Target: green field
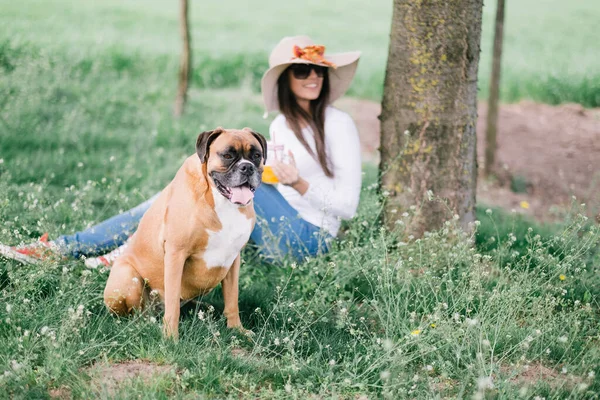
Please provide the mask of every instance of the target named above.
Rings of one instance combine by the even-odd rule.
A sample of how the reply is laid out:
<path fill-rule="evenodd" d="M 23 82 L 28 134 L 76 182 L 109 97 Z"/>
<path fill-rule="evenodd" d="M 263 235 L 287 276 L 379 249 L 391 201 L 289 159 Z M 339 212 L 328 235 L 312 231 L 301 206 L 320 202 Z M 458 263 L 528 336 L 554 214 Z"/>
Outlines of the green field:
<path fill-rule="evenodd" d="M 257 258 L 252 248 L 245 252 L 241 276 L 240 308 L 244 325 L 256 333 L 252 341 L 225 328 L 219 289 L 185 311 L 178 345 L 161 339 L 160 313 L 148 310 L 131 318 L 115 319 L 103 308 L 102 293 L 107 271 L 86 269 L 81 261 L 68 261 L 35 267 L 0 260 L 0 398 L 48 398 L 52 394 L 78 398 L 360 398 L 470 398 L 481 394 L 489 398 L 596 398 L 600 390 L 600 276 L 599 231 L 574 210 L 561 225 L 543 226 L 501 210 L 478 209 L 479 226 L 474 236 L 464 236 L 451 220 L 446 227 L 419 240 L 405 236 L 403 228 L 413 212 L 399 215 L 398 232 L 388 233 L 377 224 L 381 206 L 375 188 L 376 168 L 366 164 L 359 216 L 344 225 L 344 235 L 330 254 L 298 264 L 270 265 Z M 84 228 L 141 202 L 163 187 L 194 148 L 197 132 L 217 126 L 250 127 L 267 132 L 257 87 L 268 52 L 281 35 L 307 32 L 336 51 L 360 49 L 364 55 L 352 94 L 371 99 L 380 99 L 389 27 L 390 4 L 379 0 L 366 3 L 352 0 L 343 12 L 328 2 L 311 1 L 296 10 L 292 5 L 271 1 L 249 10 L 246 2 L 193 2 L 195 74 L 187 112 L 179 121 L 171 117 L 179 49 L 176 8 L 165 2 L 119 1 L 89 2 L 27 1 L 0 4 L 0 243 L 15 244 Z M 598 91 L 598 58 L 592 26 L 600 8 L 595 2 L 527 2 L 518 6 L 509 3 L 505 68 L 506 101 L 529 97 L 548 102 L 579 101 Z M 135 359 L 172 368 L 150 380 L 134 379 L 103 389 L 92 368 Z M 481 72 L 487 76 L 492 10 L 486 7 Z M 548 371 L 538 380 L 524 372 L 526 368 Z M 545 85 L 555 77 L 562 86 Z"/>
<path fill-rule="evenodd" d="M 376 0 L 367 2 L 356 0 L 345 1 L 342 9 L 333 2 L 313 0 L 296 3 L 268 0 L 249 7 L 245 1 L 191 3 L 191 18 L 196 87 L 219 87 L 237 85 L 247 77 L 257 88 L 257 81 L 264 70 L 268 53 L 280 38 L 287 35 L 309 34 L 317 41 L 327 44 L 329 51 L 338 52 L 358 49 L 364 53 L 350 94 L 380 100 L 388 47 L 392 0 Z M 62 0 L 41 1 L 6 2 L 0 6 L 0 43 L 4 48 L 4 56 L 0 55 L 0 64 L 9 57 L 6 48 L 17 51 L 26 45 L 65 58 L 72 62 L 94 62 L 113 57 L 127 59 L 131 68 L 148 67 L 162 77 L 161 84 L 168 84 L 174 75 L 180 47 L 178 28 L 178 8 L 165 1 L 130 1 L 74 2 Z M 575 102 L 588 106 L 600 107 L 600 53 L 597 41 L 597 22 L 600 18 L 600 3 L 593 0 L 575 0 L 567 2 L 560 0 L 526 1 L 507 3 L 501 96 L 504 100 L 512 102 L 527 98 L 552 104 Z M 485 3 L 480 71 L 481 97 L 487 96 L 495 1 Z"/>

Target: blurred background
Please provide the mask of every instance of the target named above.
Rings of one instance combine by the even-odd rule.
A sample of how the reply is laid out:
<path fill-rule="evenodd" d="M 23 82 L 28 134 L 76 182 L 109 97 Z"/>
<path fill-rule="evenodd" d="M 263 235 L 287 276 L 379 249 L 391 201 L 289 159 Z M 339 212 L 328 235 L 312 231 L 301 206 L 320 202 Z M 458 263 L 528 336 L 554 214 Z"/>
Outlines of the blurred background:
<path fill-rule="evenodd" d="M 363 54 L 359 70 L 350 95 L 376 100 L 380 100 L 388 48 L 392 2 L 387 0 L 360 1 L 348 0 L 341 4 L 310 0 L 295 4 L 273 0 L 262 0 L 253 7 L 242 1 L 225 0 L 217 2 L 190 1 L 190 19 L 194 64 L 193 86 L 198 89 L 239 86 L 247 78 L 254 89 L 258 89 L 257 82 L 267 66 L 267 56 L 281 37 L 307 33 L 331 52 L 359 49 Z M 179 9 L 177 3 L 161 1 L 83 1 L 50 0 L 2 4 L 3 66 L 7 67 L 11 61 L 11 51 L 38 50 L 40 56 L 55 57 L 76 66 L 83 74 L 108 67 L 118 72 L 139 75 L 154 72 L 164 76 L 166 83 L 173 77 L 181 46 L 179 32 Z M 600 5 L 596 1 L 525 0 L 517 3 L 509 2 L 506 7 L 502 99 L 511 103 L 526 98 L 550 104 L 573 102 L 589 107 L 600 106 L 600 55 L 596 31 Z M 481 97 L 486 98 L 490 72 L 495 1 L 486 1 L 484 11 L 479 82 Z"/>

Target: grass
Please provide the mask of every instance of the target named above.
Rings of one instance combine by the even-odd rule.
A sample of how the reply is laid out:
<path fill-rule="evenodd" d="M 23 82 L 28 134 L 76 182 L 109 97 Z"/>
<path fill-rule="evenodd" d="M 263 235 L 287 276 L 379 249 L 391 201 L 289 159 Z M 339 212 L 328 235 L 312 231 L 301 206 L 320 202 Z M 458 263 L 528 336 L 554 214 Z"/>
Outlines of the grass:
<path fill-rule="evenodd" d="M 291 4 L 274 0 L 263 0 L 260 7 L 248 7 L 246 2 L 230 1 L 191 5 L 191 18 L 195 72 L 194 83 L 199 88 L 219 88 L 238 85 L 245 80 L 250 80 L 253 88 L 258 91 L 259 79 L 267 64 L 267 55 L 281 36 L 309 33 L 318 42 L 327 43 L 329 51 L 339 52 L 357 49 L 363 53 L 355 81 L 350 91 L 352 95 L 377 100 L 381 98 L 389 41 L 392 1 L 377 0 L 366 3 L 358 0 L 345 1 L 343 10 L 334 3 L 326 3 L 316 0 Z M 64 56 L 66 62 L 83 62 L 82 69 L 89 68 L 104 58 L 135 75 L 148 68 L 163 77 L 157 82 L 173 89 L 180 45 L 177 7 L 161 1 L 115 1 L 74 3 L 64 0 L 33 1 L 4 3 L 0 10 L 0 66 L 11 68 L 11 53 L 20 51 L 26 45 Z M 588 107 L 599 107 L 600 101 L 600 53 L 595 50 L 596 22 L 600 16 L 600 4 L 592 0 L 577 0 L 569 2 L 559 0 L 528 1 L 507 4 L 501 95 L 503 101 L 513 102 L 528 99 L 553 104 L 576 102 Z M 480 98 L 487 98 L 490 71 L 495 1 L 485 3 L 483 22 L 482 49 L 479 70 Z"/>
<path fill-rule="evenodd" d="M 361 395 L 391 398 L 463 397 L 485 392 L 496 398 L 512 398 L 523 393 L 554 398 L 589 398 L 600 389 L 594 376 L 599 372 L 598 319 L 598 257 L 593 251 L 600 233 L 586 228 L 580 219 L 543 239 L 535 237 L 538 227 L 522 236 L 511 224 L 524 228 L 529 222 L 480 213 L 480 234 L 493 227 L 498 237 L 496 248 L 472 247 L 473 239 L 466 236 L 450 221 L 443 230 L 402 244 L 402 229 L 392 235 L 371 222 L 379 207 L 374 201 L 363 204 L 359 218 L 347 225 L 344 236 L 331 254 L 299 264 L 267 265 L 246 252 L 241 281 L 240 304 L 244 325 L 256 332 L 252 341 L 225 328 L 220 291 L 203 298 L 203 304 L 187 308 L 181 323 L 181 341 L 177 344 L 161 339 L 160 314 L 149 310 L 124 320 L 111 317 L 102 305 L 102 290 L 108 271 L 87 269 L 79 262 L 48 263 L 42 267 L 25 267 L 9 262 L 0 265 L 3 277 L 0 334 L 0 362 L 4 391 L 11 397 L 46 397 L 51 389 L 77 397 L 93 397 L 102 392 L 89 366 L 138 359 L 173 368 L 147 384 L 140 378 L 123 382 L 104 396 L 130 398 L 193 397 L 197 396 L 286 398 L 310 395 L 350 398 Z M 556 380 L 519 382 L 524 367 L 541 364 L 557 372 Z M 373 189 L 364 188 L 363 199 L 377 200 Z M 484 389 L 486 377 L 493 377 L 493 389 Z M 400 220 L 411 219 L 410 212 Z"/>
<path fill-rule="evenodd" d="M 240 303 L 243 324 L 255 332 L 253 341 L 225 328 L 219 289 L 184 310 L 179 344 L 161 339 L 160 312 L 149 310 L 121 320 L 108 314 L 101 301 L 107 270 L 87 270 L 81 261 L 67 261 L 35 267 L 0 261 L 0 398 L 76 397 L 131 398 L 294 398 L 314 396 L 328 398 L 463 398 L 482 395 L 488 398 L 594 398 L 599 391 L 600 257 L 597 250 L 600 232 L 574 210 L 572 218 L 557 226 L 541 226 L 519 216 L 479 207 L 477 233 L 467 236 L 451 221 L 441 230 L 418 240 L 405 236 L 403 227 L 413 211 L 400 215 L 397 232 L 386 232 L 377 223 L 381 207 L 375 188 L 376 168 L 366 164 L 359 216 L 344 225 L 344 234 L 330 254 L 298 264 L 269 265 L 257 258 L 251 248 L 245 252 L 241 279 Z M 52 237 L 87 227 L 134 205 L 163 188 L 192 149 L 198 132 L 220 125 L 268 130 L 256 88 L 262 58 L 283 30 L 304 27 L 339 52 L 352 43 L 366 52 L 353 93 L 378 98 L 387 21 L 359 35 L 351 28 L 365 18 L 358 1 L 348 6 L 347 19 L 333 19 L 334 11 L 319 1 L 308 5 L 321 12 L 307 15 L 272 2 L 270 10 L 284 13 L 278 21 L 268 25 L 257 10 L 239 11 L 229 4 L 193 4 L 198 65 L 187 113 L 177 121 L 171 115 L 177 57 L 176 14 L 157 2 L 85 2 L 75 5 L 57 1 L 1 5 L 0 19 L 0 243 L 25 243 L 48 231 Z M 114 368 L 129 360 L 170 367 L 149 380 L 139 377 L 103 389 L 93 371 L 106 364 Z M 524 369 L 542 366 L 556 373 L 552 379 L 524 379 Z M 381 19 L 389 10 L 388 3 L 374 2 L 371 16 Z"/>

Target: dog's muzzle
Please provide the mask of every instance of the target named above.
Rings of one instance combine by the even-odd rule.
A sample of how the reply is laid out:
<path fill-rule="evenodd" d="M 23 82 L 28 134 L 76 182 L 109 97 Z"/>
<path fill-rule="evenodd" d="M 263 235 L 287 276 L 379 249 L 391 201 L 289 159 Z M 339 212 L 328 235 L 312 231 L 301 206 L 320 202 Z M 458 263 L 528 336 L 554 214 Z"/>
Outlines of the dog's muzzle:
<path fill-rule="evenodd" d="M 258 169 L 254 164 L 247 160 L 242 160 L 235 164 L 228 172 L 212 172 L 211 176 L 221 194 L 235 204 L 242 205 L 247 205 L 253 199 L 255 191 L 260 184 L 260 175 Z"/>

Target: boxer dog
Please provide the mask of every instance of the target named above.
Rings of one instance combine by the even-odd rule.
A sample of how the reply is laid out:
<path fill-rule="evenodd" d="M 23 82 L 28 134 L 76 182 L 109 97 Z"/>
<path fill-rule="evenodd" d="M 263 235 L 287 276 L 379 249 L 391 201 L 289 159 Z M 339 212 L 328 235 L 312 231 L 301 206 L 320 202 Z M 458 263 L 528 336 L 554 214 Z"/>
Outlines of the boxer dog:
<path fill-rule="evenodd" d="M 163 191 L 144 215 L 128 246 L 112 267 L 104 292 L 104 301 L 109 309 L 120 316 L 143 307 L 150 291 L 159 295 L 164 304 L 163 335 L 177 339 L 181 302 L 206 294 L 221 282 L 224 299 L 224 313 L 229 327 L 242 329 L 238 306 L 238 283 L 240 264 L 240 252 L 248 240 L 255 224 L 255 215 L 252 198 L 260 182 L 267 151 L 264 137 L 248 128 L 240 130 L 219 128 L 199 134 L 196 145 L 196 154 L 188 157 L 171 182 Z"/>

